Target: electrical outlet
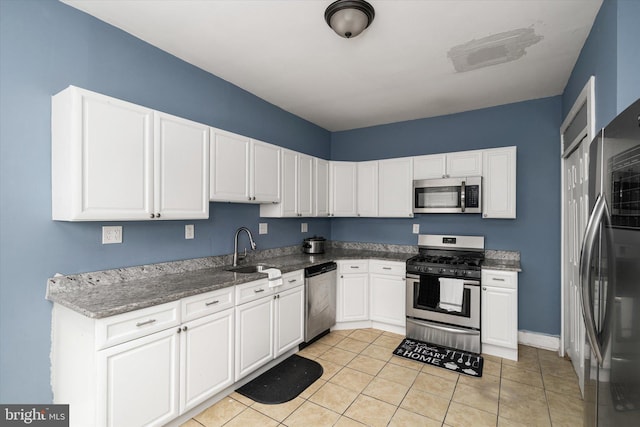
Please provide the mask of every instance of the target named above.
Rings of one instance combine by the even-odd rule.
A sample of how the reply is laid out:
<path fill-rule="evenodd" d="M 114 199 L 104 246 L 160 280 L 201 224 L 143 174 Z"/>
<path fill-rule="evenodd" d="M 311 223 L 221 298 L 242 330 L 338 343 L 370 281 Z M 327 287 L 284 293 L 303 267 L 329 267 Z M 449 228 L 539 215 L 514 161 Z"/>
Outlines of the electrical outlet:
<path fill-rule="evenodd" d="M 268 234 L 268 223 L 259 223 L 259 234 Z"/>
<path fill-rule="evenodd" d="M 308 224 L 306 223 L 301 223 L 301 232 L 304 233 L 308 232 Z"/>
<path fill-rule="evenodd" d="M 192 224 L 189 224 L 185 225 L 185 239 L 194 239 L 194 225 Z"/>
<path fill-rule="evenodd" d="M 122 243 L 122 226 L 102 226 L 102 244 L 107 244 Z"/>
<path fill-rule="evenodd" d="M 418 224 L 413 224 L 413 234 L 419 234 L 420 225 Z"/>

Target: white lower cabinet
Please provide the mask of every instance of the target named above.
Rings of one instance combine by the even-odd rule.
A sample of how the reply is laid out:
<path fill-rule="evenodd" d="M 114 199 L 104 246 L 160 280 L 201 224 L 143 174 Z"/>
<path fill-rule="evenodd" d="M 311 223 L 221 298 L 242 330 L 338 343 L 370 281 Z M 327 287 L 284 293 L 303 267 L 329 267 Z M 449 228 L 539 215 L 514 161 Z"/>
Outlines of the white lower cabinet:
<path fill-rule="evenodd" d="M 405 308 L 406 302 L 405 267 L 405 263 L 397 262 L 390 262 L 371 260 L 369 266 L 370 320 L 405 327 L 406 319 Z"/>
<path fill-rule="evenodd" d="M 510 359 L 517 360 L 518 354 L 518 311 L 517 272 L 482 269 L 481 320 L 482 351 L 484 353 Z"/>
<path fill-rule="evenodd" d="M 304 340 L 304 302 L 303 271 L 296 271 L 283 275 L 283 285 L 275 288 L 270 288 L 266 279 L 240 285 L 236 287 L 236 301 L 242 304 L 236 305 L 236 357 L 235 372 L 237 381 L 271 360 L 292 349 Z"/>
<path fill-rule="evenodd" d="M 338 261 L 337 308 L 336 318 L 338 322 L 361 321 L 369 320 L 369 285 L 368 260 L 356 260 L 354 261 Z"/>

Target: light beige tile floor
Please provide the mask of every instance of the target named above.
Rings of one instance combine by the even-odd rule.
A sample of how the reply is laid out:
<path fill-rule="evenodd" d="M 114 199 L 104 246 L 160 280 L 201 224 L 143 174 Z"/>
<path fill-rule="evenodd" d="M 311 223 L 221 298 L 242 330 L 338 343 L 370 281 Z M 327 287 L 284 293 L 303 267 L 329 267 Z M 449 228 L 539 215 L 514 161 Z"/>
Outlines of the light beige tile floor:
<path fill-rule="evenodd" d="M 436 426 L 467 427 L 496 426 L 500 427 L 521 426 L 583 426 L 582 401 L 576 377 L 569 361 L 558 357 L 556 353 L 525 346 L 519 346 L 519 358 L 517 362 L 485 355 L 483 377 L 475 378 L 394 356 L 392 352 L 402 340 L 402 336 L 373 329 L 359 329 L 344 331 L 334 331 L 298 353 L 302 356 L 318 361 L 324 368 L 323 376 L 292 401 L 277 405 L 266 405 L 255 402 L 235 392 L 188 421 L 181 427 L 252 426 L 303 426 L 307 427 L 326 426 Z"/>

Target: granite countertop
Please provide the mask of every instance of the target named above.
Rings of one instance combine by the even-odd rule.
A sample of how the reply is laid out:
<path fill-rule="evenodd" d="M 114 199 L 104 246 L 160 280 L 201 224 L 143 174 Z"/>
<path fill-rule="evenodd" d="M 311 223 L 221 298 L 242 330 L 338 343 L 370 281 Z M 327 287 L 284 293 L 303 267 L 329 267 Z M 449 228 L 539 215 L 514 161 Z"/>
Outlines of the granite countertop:
<path fill-rule="evenodd" d="M 98 319 L 177 300 L 194 295 L 262 279 L 268 276 L 263 273 L 242 274 L 226 271 L 230 264 L 230 256 L 223 256 L 181 261 L 56 277 L 48 279 L 46 298 L 89 317 Z M 279 269 L 284 273 L 303 269 L 310 266 L 332 261 L 351 259 L 378 259 L 403 262 L 415 254 L 411 248 L 394 245 L 371 245 L 361 248 L 345 246 L 339 248 L 331 247 L 323 254 L 311 255 L 301 253 L 299 246 L 287 248 L 283 251 L 275 250 L 262 251 L 262 255 L 249 257 L 243 264 L 263 263 Z"/>
<path fill-rule="evenodd" d="M 520 263 L 520 253 L 516 251 L 507 251 L 485 250 L 485 258 L 482 264 L 482 269 L 488 269 L 510 271 L 520 272 L 522 271 Z"/>

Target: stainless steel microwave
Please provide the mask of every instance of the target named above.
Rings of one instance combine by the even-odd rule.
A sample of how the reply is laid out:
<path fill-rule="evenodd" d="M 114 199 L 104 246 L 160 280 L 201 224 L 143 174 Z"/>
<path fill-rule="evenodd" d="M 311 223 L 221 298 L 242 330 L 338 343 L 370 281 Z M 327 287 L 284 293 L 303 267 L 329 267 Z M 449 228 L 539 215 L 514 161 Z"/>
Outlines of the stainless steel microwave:
<path fill-rule="evenodd" d="M 481 187 L 482 177 L 476 177 L 444 178 L 440 179 L 414 180 L 413 185 L 413 213 L 482 213 L 481 202 Z"/>

